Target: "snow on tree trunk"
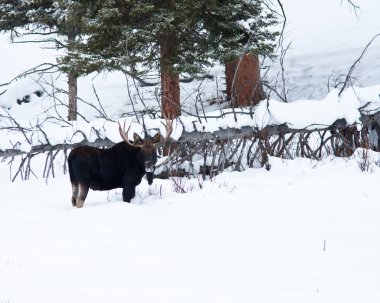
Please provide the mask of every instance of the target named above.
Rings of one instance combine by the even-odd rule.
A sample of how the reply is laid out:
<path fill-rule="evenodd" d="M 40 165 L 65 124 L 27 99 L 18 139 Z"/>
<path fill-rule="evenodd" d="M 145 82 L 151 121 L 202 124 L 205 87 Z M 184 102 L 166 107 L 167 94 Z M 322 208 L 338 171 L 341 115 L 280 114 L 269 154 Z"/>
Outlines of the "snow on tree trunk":
<path fill-rule="evenodd" d="M 245 54 L 242 58 L 238 58 L 225 63 L 226 87 L 227 97 L 231 102 L 231 107 L 249 106 L 257 104 L 261 100 L 265 98 L 260 77 L 260 68 L 258 55 L 249 54 Z"/>

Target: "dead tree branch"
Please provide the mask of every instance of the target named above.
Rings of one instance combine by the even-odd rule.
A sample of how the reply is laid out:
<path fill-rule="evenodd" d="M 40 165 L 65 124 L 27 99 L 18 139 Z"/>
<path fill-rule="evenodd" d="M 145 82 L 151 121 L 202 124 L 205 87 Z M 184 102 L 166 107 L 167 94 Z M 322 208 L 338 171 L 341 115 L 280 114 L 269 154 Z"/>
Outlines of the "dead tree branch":
<path fill-rule="evenodd" d="M 376 38 L 380 36 L 380 34 L 376 34 L 365 47 L 362 52 L 358 59 L 356 60 L 350 68 L 346 76 L 345 80 L 341 89 L 338 95 L 339 97 L 345 89 L 349 83 L 353 72 L 356 66 L 360 61 L 363 57 L 367 50 Z"/>

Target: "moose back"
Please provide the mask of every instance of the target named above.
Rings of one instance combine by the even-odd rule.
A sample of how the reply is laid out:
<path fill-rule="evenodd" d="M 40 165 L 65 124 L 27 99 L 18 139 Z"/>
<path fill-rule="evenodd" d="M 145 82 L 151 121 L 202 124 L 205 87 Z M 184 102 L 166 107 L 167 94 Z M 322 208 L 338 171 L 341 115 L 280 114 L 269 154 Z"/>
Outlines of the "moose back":
<path fill-rule="evenodd" d="M 158 133 L 152 138 L 146 134 L 143 140 L 135 133 L 133 145 L 128 139 L 128 134 L 129 128 L 125 133 L 125 123 L 123 129 L 119 123 L 119 131 L 123 141 L 107 149 L 102 149 L 84 145 L 73 149 L 68 156 L 68 166 L 72 190 L 72 196 L 71 201 L 73 206 L 78 208 L 82 207 L 87 196 L 89 189 L 103 191 L 118 188 L 123 188 L 122 196 L 124 202 L 130 202 L 135 195 L 135 189 L 140 183 L 145 174 L 149 184 L 152 184 L 154 171 L 157 160 L 157 144 L 168 139 L 172 130 L 172 124 L 167 121 L 166 126 L 167 133 L 165 139 Z"/>

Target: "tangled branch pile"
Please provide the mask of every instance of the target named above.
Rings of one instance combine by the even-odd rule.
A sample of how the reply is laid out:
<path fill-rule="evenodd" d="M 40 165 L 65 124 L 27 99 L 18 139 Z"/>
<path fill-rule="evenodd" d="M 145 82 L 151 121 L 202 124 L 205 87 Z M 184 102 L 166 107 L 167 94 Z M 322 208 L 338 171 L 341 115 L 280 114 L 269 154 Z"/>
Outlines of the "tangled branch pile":
<path fill-rule="evenodd" d="M 160 147 L 159 152 L 160 159 L 157 165 L 156 173 L 157 177 L 165 178 L 171 176 L 190 176 L 198 174 L 213 176 L 218 174 L 225 170 L 234 170 L 241 171 L 248 168 L 257 167 L 264 167 L 269 170 L 270 166 L 269 157 L 273 156 L 291 160 L 297 157 L 304 157 L 317 160 L 330 155 L 345 157 L 351 156 L 358 147 L 376 149 L 377 142 L 371 143 L 369 139 L 372 132 L 379 129 L 377 115 L 363 115 L 361 119 L 364 125 L 359 131 L 355 125 L 348 125 L 342 118 L 329 127 L 308 129 L 292 129 L 285 125 L 276 125 L 268 126 L 262 129 L 245 126 L 237 128 L 220 129 L 212 132 L 194 131 L 183 131 L 180 137 L 172 140 Z M 12 167 L 16 167 L 16 171 L 9 176 L 13 181 L 18 177 L 22 179 L 29 179 L 31 175 L 39 175 L 32 169 L 32 160 L 38 156 L 46 158 L 42 174 L 44 178 L 55 175 L 55 170 L 62 169 L 66 173 L 66 163 L 68 151 L 76 146 L 85 144 L 104 148 L 112 146 L 114 142 L 104 136 L 104 132 L 91 128 L 92 139 L 88 138 L 84 132 L 80 132 L 82 140 L 76 140 L 78 142 L 54 144 L 48 141 L 43 144 L 32 146 L 29 151 L 22 151 L 16 145 L 11 149 L 0 151 L 0 156 Z M 73 137 L 78 136 L 78 132 L 74 132 Z M 44 136 L 47 140 L 48 135 L 44 132 Z M 23 134 L 27 136 L 24 129 Z"/>

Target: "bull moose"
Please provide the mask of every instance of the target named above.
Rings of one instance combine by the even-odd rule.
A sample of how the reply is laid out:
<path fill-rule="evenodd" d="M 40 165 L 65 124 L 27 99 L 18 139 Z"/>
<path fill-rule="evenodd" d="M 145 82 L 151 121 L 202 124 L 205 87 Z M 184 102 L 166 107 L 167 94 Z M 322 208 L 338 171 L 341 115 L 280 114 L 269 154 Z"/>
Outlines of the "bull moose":
<path fill-rule="evenodd" d="M 145 173 L 149 186 L 153 181 L 153 175 L 157 158 L 157 144 L 161 142 L 165 143 L 169 137 L 172 131 L 172 121 L 166 120 L 166 136 L 164 139 L 158 132 L 153 138 L 146 134 L 144 140 L 134 132 L 134 143 L 130 142 L 128 138 L 129 127 L 125 133 L 125 121 L 123 129 L 119 122 L 119 130 L 122 141 L 107 149 L 102 149 L 85 145 L 74 148 L 70 153 L 68 157 L 68 166 L 72 190 L 72 196 L 71 200 L 74 207 L 81 208 L 87 196 L 89 189 L 103 191 L 118 188 L 123 188 L 122 196 L 124 202 L 130 202 L 135 195 L 135 187 L 140 184 Z"/>

